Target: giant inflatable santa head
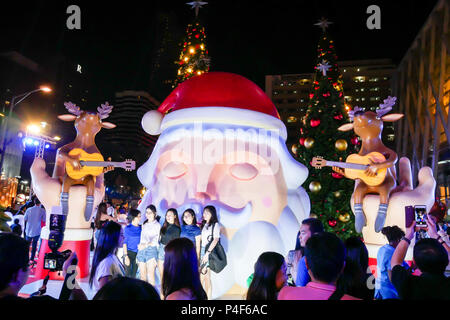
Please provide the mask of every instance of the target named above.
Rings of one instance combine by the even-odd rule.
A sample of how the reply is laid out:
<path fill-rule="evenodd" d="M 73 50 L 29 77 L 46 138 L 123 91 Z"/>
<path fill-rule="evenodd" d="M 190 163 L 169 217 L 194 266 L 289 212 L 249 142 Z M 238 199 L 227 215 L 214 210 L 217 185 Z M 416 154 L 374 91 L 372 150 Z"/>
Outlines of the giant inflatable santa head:
<path fill-rule="evenodd" d="M 221 242 L 227 253 L 228 264 L 224 270 L 218 274 L 212 273 L 213 298 L 228 293 L 243 293 L 246 289 L 246 280 L 253 273 L 256 260 L 262 252 L 275 251 L 284 255 L 295 247 L 296 237 L 301 221 L 309 216 L 310 204 L 307 194 L 301 186 L 308 176 L 307 168 L 293 159 L 286 147 L 286 129 L 273 103 L 257 85 L 243 77 L 232 73 L 210 72 L 190 79 L 180 84 L 157 109 L 146 113 L 142 120 L 143 129 L 151 135 L 161 134 L 148 161 L 138 169 L 138 177 L 147 190 L 139 208 L 142 213 L 149 204 L 154 204 L 163 218 L 167 208 L 177 208 L 180 217 L 185 209 L 192 208 L 196 212 L 197 221 L 201 221 L 203 208 L 207 205 L 215 206 L 222 229 Z"/>

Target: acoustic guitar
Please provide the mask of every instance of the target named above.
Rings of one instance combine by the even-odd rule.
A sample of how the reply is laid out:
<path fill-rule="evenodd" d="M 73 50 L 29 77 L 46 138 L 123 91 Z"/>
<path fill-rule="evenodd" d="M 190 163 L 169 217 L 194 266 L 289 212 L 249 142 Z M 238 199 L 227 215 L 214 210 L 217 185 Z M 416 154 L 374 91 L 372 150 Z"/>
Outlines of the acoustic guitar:
<path fill-rule="evenodd" d="M 372 152 L 364 156 L 356 154 L 352 154 L 347 157 L 346 162 L 338 162 L 330 161 L 326 160 L 319 156 L 312 159 L 311 165 L 315 168 L 320 169 L 326 166 L 343 168 L 347 178 L 355 180 L 356 179 L 360 179 L 365 182 L 369 186 L 377 186 L 383 183 L 387 172 L 387 168 L 379 169 L 374 177 L 370 177 L 366 175 L 364 171 L 370 166 L 370 158 L 374 162 L 384 162 L 386 159 L 381 153 L 377 152 Z"/>
<path fill-rule="evenodd" d="M 79 170 L 75 170 L 71 164 L 71 163 L 66 161 L 66 166 L 65 164 L 66 171 L 69 177 L 73 179 L 80 179 L 88 175 L 97 176 L 104 172 L 103 171 L 104 167 L 111 166 L 116 167 L 120 167 L 128 171 L 135 170 L 135 161 L 127 159 L 126 161 L 122 162 L 118 162 L 104 161 L 103 156 L 99 153 L 86 153 L 83 149 L 77 148 L 73 148 L 68 154 L 73 157 L 79 156 L 80 163 L 83 167 Z"/>

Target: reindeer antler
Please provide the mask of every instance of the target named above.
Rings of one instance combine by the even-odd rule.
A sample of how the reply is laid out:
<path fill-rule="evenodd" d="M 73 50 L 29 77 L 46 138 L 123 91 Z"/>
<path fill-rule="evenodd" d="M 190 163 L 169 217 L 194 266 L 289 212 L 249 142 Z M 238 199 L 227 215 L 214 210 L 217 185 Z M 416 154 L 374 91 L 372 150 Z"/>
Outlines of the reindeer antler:
<path fill-rule="evenodd" d="M 398 98 L 394 97 L 388 96 L 388 98 L 383 101 L 384 103 L 379 105 L 379 107 L 376 111 L 378 119 L 379 118 L 380 118 L 387 113 L 392 110 L 392 106 L 396 103 L 396 99 Z"/>
<path fill-rule="evenodd" d="M 64 104 L 67 110 L 71 113 L 77 116 L 79 116 L 82 112 L 80 108 L 71 102 L 64 102 Z"/>
<path fill-rule="evenodd" d="M 108 118 L 109 114 L 112 110 L 113 106 L 110 106 L 108 102 L 105 102 L 105 104 L 101 104 L 101 106 L 97 108 L 98 112 L 99 113 L 97 113 L 101 120 L 102 119 Z"/>
<path fill-rule="evenodd" d="M 352 122 L 353 122 L 354 116 L 356 112 L 360 111 L 364 111 L 364 108 L 361 108 L 357 106 L 355 106 L 352 111 L 351 109 L 349 112 L 349 117 Z"/>

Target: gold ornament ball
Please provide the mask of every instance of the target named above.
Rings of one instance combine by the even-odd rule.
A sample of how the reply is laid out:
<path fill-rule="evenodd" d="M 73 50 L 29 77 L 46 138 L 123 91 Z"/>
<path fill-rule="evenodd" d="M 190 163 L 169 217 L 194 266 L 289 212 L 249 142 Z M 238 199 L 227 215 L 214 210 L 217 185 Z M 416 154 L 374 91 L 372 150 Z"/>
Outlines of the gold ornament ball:
<path fill-rule="evenodd" d="M 309 185 L 309 188 L 311 192 L 315 192 L 315 193 L 320 191 L 321 190 L 321 186 L 320 182 L 316 181 L 312 181 Z"/>
<path fill-rule="evenodd" d="M 340 139 L 335 142 L 335 148 L 339 151 L 345 151 L 347 149 L 348 145 L 347 141 L 343 139 Z"/>
<path fill-rule="evenodd" d="M 341 196 L 341 192 L 340 191 L 336 191 L 335 193 L 334 191 L 334 195 L 337 199 L 338 198 Z"/>
<path fill-rule="evenodd" d="M 344 213 L 346 214 L 340 214 L 339 217 L 338 217 L 341 222 L 348 222 L 350 219 L 350 214 L 348 213 Z"/>
<path fill-rule="evenodd" d="M 316 214 L 312 213 L 311 213 L 309 217 L 312 218 L 316 218 L 317 220 L 318 216 Z"/>
<path fill-rule="evenodd" d="M 312 138 L 309 137 L 305 139 L 304 144 L 305 148 L 309 149 L 313 147 L 315 140 Z"/>
<path fill-rule="evenodd" d="M 297 154 L 298 146 L 295 144 L 293 144 L 291 148 L 291 150 L 293 154 Z"/>

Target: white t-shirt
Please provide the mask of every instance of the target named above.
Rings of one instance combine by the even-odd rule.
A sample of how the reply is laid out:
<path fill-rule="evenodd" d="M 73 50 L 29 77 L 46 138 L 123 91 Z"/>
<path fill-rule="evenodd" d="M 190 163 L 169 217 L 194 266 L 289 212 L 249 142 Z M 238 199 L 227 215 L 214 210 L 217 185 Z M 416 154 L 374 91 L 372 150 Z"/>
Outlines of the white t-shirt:
<path fill-rule="evenodd" d="M 148 222 L 143 224 L 141 233 L 140 244 L 146 244 L 150 243 L 150 246 L 158 246 L 158 241 L 160 233 L 161 226 L 159 222 L 156 220 L 151 221 L 153 222 Z"/>
<path fill-rule="evenodd" d="M 107 210 L 107 214 L 111 216 L 112 217 L 114 217 L 114 213 L 115 211 L 114 207 L 110 206 L 112 207 L 108 207 Z"/>
<path fill-rule="evenodd" d="M 212 225 L 208 227 L 206 223 L 202 230 L 201 235 L 201 246 L 204 247 L 209 243 L 208 238 L 208 237 L 212 235 L 213 227 Z M 220 227 L 219 223 L 216 222 L 214 226 L 214 229 L 213 240 L 217 238 L 220 238 Z"/>
<path fill-rule="evenodd" d="M 99 279 L 106 276 L 112 276 L 112 280 L 113 279 L 120 276 L 125 276 L 125 270 L 122 264 L 119 260 L 116 255 L 110 254 L 99 263 L 96 270 L 93 283 L 94 286 L 97 291 L 100 289 Z"/>

